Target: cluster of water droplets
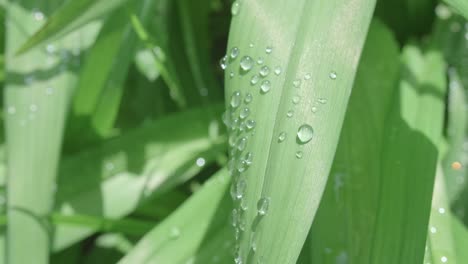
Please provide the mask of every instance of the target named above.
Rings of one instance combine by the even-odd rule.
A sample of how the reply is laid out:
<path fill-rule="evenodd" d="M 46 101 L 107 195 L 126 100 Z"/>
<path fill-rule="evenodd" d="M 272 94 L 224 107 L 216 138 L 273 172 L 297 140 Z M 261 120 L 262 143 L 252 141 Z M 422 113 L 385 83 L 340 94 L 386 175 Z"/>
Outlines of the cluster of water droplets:
<path fill-rule="evenodd" d="M 431 215 L 431 219 L 434 217 L 438 218 L 447 217 L 446 210 L 444 207 L 439 207 L 435 213 L 435 215 Z M 439 230 L 436 225 L 431 224 L 429 227 L 429 235 L 432 236 L 438 236 L 440 231 Z M 449 263 L 449 259 L 447 256 L 443 255 L 441 256 L 440 257 L 440 261 L 438 262 L 435 263 Z"/>

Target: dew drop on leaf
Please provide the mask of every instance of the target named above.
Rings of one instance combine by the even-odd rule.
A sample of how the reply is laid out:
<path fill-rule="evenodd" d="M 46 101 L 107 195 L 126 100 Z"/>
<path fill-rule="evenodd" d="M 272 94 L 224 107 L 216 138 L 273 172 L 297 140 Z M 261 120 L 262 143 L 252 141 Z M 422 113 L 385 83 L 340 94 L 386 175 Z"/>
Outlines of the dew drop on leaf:
<path fill-rule="evenodd" d="M 239 151 L 243 151 L 245 149 L 247 142 L 247 138 L 245 137 L 243 137 L 239 139 L 237 143 L 237 148 Z"/>
<path fill-rule="evenodd" d="M 247 93 L 244 99 L 244 103 L 247 104 L 251 103 L 253 99 L 253 97 L 251 93 Z"/>
<path fill-rule="evenodd" d="M 297 96 L 293 96 L 292 101 L 294 104 L 298 104 L 299 103 L 301 98 L 299 97 L 301 96 L 295 95 Z"/>
<path fill-rule="evenodd" d="M 260 80 L 260 76 L 258 75 L 253 75 L 250 81 L 251 86 L 252 85 L 256 85 Z"/>
<path fill-rule="evenodd" d="M 281 132 L 278 137 L 278 141 L 281 142 L 283 142 L 286 138 L 286 133 L 285 132 Z"/>
<path fill-rule="evenodd" d="M 260 65 L 264 63 L 264 61 L 263 57 L 259 57 L 257 60 L 257 64 Z"/>
<path fill-rule="evenodd" d="M 270 81 L 266 80 L 264 80 L 261 84 L 260 89 L 261 87 L 261 91 L 264 93 L 268 93 L 269 92 L 271 88 L 271 84 Z"/>
<path fill-rule="evenodd" d="M 240 62 L 240 66 L 243 71 L 247 71 L 246 72 L 251 70 L 254 64 L 253 59 L 249 56 L 243 56 Z"/>
<path fill-rule="evenodd" d="M 267 66 L 263 66 L 260 70 L 260 72 L 259 72 L 262 77 L 265 77 L 269 75 L 270 71 L 269 67 Z"/>
<path fill-rule="evenodd" d="M 240 118 L 243 119 L 247 118 L 250 114 L 250 109 L 248 108 L 243 108 L 240 113 Z"/>
<path fill-rule="evenodd" d="M 311 74 L 309 73 L 307 73 L 304 77 L 305 80 L 310 80 L 311 78 Z"/>
<path fill-rule="evenodd" d="M 221 58 L 219 62 L 219 64 L 222 70 L 225 70 L 227 67 L 227 56 L 225 56 Z"/>
<path fill-rule="evenodd" d="M 279 76 L 282 72 L 282 68 L 280 66 L 276 66 L 274 70 L 275 75 Z"/>
<path fill-rule="evenodd" d="M 312 140 L 314 132 L 313 128 L 309 125 L 308 124 L 304 124 L 299 127 L 297 134 L 298 140 L 299 138 L 300 143 L 304 144 L 307 143 L 311 140 Z"/>
<path fill-rule="evenodd" d="M 240 106 L 242 98 L 241 100 L 241 93 L 238 91 L 237 91 L 233 93 L 231 97 L 230 103 L 231 107 L 236 108 Z"/>
<path fill-rule="evenodd" d="M 273 50 L 274 49 L 270 46 L 267 46 L 265 50 L 265 51 L 267 54 L 271 54 Z"/>
<path fill-rule="evenodd" d="M 335 80 L 337 77 L 337 73 L 333 71 L 332 72 L 331 71 L 329 75 L 330 79 Z"/>
<path fill-rule="evenodd" d="M 236 59 L 238 57 L 239 53 L 239 48 L 235 47 L 234 47 L 231 49 L 230 56 L 232 59 Z"/>
<path fill-rule="evenodd" d="M 303 155 L 303 152 L 302 151 L 298 151 L 296 152 L 296 156 L 298 159 L 302 159 Z"/>
<path fill-rule="evenodd" d="M 258 200 L 257 205 L 258 214 L 261 216 L 267 215 L 269 207 L 270 203 L 270 198 L 262 198 Z"/>
<path fill-rule="evenodd" d="M 256 124 L 257 123 L 253 120 L 250 119 L 246 121 L 246 125 L 247 129 L 251 130 L 251 129 L 255 128 Z"/>
<path fill-rule="evenodd" d="M 294 110 L 289 110 L 287 113 L 287 117 L 290 118 L 294 115 Z"/>
<path fill-rule="evenodd" d="M 240 5 L 239 1 L 235 0 L 237 1 L 234 1 L 231 7 L 231 14 L 234 16 L 238 15 L 240 10 Z"/>
<path fill-rule="evenodd" d="M 301 80 L 299 79 L 295 79 L 297 80 L 293 81 L 293 86 L 296 88 L 300 88 L 301 84 Z"/>

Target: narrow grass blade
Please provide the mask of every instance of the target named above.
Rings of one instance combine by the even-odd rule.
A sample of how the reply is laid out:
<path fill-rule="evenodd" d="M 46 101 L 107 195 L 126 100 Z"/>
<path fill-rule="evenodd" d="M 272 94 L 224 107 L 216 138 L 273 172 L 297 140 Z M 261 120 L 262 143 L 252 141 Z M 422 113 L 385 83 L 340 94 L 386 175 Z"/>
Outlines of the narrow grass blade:
<path fill-rule="evenodd" d="M 114 0 L 110 1 L 106 0 L 74 0 L 72 1 L 68 1 L 51 16 L 47 21 L 45 25 L 40 28 L 37 32 L 24 43 L 18 51 L 18 53 L 23 53 L 31 49 L 36 46 L 52 40 L 57 39 L 62 36 L 93 20 L 110 12 L 123 4 L 128 0 Z"/>
<path fill-rule="evenodd" d="M 6 263 L 48 263 L 49 250 L 51 239 L 51 230 L 47 217 L 53 207 L 56 187 L 56 171 L 58 164 L 64 123 L 73 86 L 76 82 L 76 75 L 71 71 L 74 58 L 71 53 L 80 47 L 80 42 L 76 35 L 60 42 L 57 47 L 65 56 L 57 56 L 38 49 L 22 56 L 15 56 L 17 45 L 29 37 L 30 33 L 37 29 L 42 16 L 24 8 L 32 1 L 14 1 L 9 4 L 7 12 L 6 59 L 6 86 L 4 90 L 4 102 L 8 113 L 5 119 L 6 124 L 7 162 L 7 210 L 8 218 Z M 50 11 L 44 7 L 54 8 L 53 3 L 45 1 L 39 6 L 44 8 L 42 12 Z M 25 247 L 29 249 L 27 255 L 24 251 Z"/>
<path fill-rule="evenodd" d="M 455 247 L 457 259 L 458 264 L 459 263 L 464 263 L 468 258 L 468 252 L 466 249 L 468 246 L 468 231 L 466 227 L 458 218 L 453 215 L 450 215 L 451 219 L 453 236 L 455 243 Z"/>
<path fill-rule="evenodd" d="M 468 2 L 464 0 L 445 0 L 445 2 L 455 9 L 458 12 L 462 15 L 467 19 L 468 19 Z"/>
<path fill-rule="evenodd" d="M 438 52 L 430 51 L 424 54 L 417 48 L 413 46 L 406 47 L 401 58 L 401 64 L 397 61 L 398 45 L 387 30 L 381 25 L 369 34 L 368 44 L 357 79 L 351 100 L 330 180 L 315 223 L 311 231 L 313 261 L 321 263 L 334 263 L 338 260 L 346 259 L 353 263 L 422 263 L 423 259 L 437 157 L 437 148 L 441 141 L 444 113 L 445 81 L 443 60 Z"/>
<path fill-rule="evenodd" d="M 202 158 L 206 164 L 212 163 L 223 150 L 225 141 L 222 135 L 213 134 L 213 127 L 217 125 L 214 116 L 206 115 L 211 112 L 220 113 L 220 106 L 209 109 L 196 109 L 170 116 L 109 141 L 95 148 L 64 159 L 60 166 L 56 209 L 63 214 L 74 214 L 96 216 L 112 219 L 118 219 L 129 214 L 145 202 L 166 193 L 177 185 L 186 181 L 198 173 L 204 167 L 197 165 L 197 159 Z M 54 250 L 62 249 L 88 236 L 97 230 L 87 226 L 59 225 L 55 233 Z"/>
<path fill-rule="evenodd" d="M 250 263 L 295 263 L 298 257 L 319 204 L 335 152 L 348 100 L 362 49 L 374 7 L 375 1 L 360 0 L 346 1 L 323 1 L 301 0 L 292 4 L 279 0 L 271 1 L 255 0 L 251 1 L 235 1 L 232 11 L 234 15 L 231 27 L 226 64 L 226 96 L 228 104 L 227 121 L 231 129 L 230 141 L 231 147 L 231 170 L 234 178 L 232 195 L 236 202 L 235 211 L 241 214 L 240 220 L 243 224 L 236 228 L 237 244 L 236 261 Z M 254 132 L 244 127 L 256 121 Z"/>
<path fill-rule="evenodd" d="M 213 259 L 203 261 L 199 259 L 197 254 L 204 244 L 209 243 L 212 250 L 209 251 L 210 258 L 218 256 L 218 261 L 226 261 L 227 254 L 217 255 L 220 253 L 227 253 L 232 246 L 233 241 L 230 234 L 226 228 L 228 222 L 230 210 L 232 205 L 229 195 L 229 187 L 230 179 L 226 170 L 222 170 L 215 175 L 197 192 L 170 216 L 164 221 L 158 225 L 144 237 L 138 243 L 132 251 L 119 262 L 120 264 L 135 263 L 169 263 L 180 264 L 189 262 L 198 264 L 211 262 Z M 217 243 L 210 243 L 210 238 L 215 240 L 213 241 Z"/>

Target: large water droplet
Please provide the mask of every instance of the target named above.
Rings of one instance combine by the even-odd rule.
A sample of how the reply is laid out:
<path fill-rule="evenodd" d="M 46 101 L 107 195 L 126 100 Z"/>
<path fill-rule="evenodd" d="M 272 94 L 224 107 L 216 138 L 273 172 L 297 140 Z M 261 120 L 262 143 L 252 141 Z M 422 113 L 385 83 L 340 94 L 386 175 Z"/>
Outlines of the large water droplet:
<path fill-rule="evenodd" d="M 246 125 L 247 129 L 251 130 L 251 129 L 255 128 L 256 124 L 257 123 L 253 120 L 250 119 L 246 121 Z"/>
<path fill-rule="evenodd" d="M 248 108 L 243 108 L 240 113 L 240 118 L 243 119 L 247 118 L 250 114 L 250 109 Z"/>
<path fill-rule="evenodd" d="M 286 138 L 286 133 L 285 132 L 281 132 L 278 137 L 278 141 L 281 142 L 283 142 Z"/>
<path fill-rule="evenodd" d="M 263 66 L 260 70 L 260 72 L 259 72 L 262 77 L 265 77 L 269 75 L 270 71 L 269 67 L 267 66 Z"/>
<path fill-rule="evenodd" d="M 299 140 L 303 145 L 311 140 L 312 140 L 314 132 L 313 128 L 309 125 L 308 124 L 304 124 L 300 126 L 297 133 L 297 136 Z"/>
<path fill-rule="evenodd" d="M 241 93 L 238 91 L 237 91 L 233 93 L 231 97 L 230 103 L 231 107 L 236 108 L 240 106 L 242 98 L 241 97 Z"/>
<path fill-rule="evenodd" d="M 231 14 L 234 16 L 238 15 L 240 10 L 240 5 L 239 1 L 235 0 L 237 1 L 234 1 L 231 7 Z"/>
<path fill-rule="evenodd" d="M 257 207 L 258 213 L 260 216 L 263 216 L 267 214 L 268 212 L 270 202 L 270 198 L 264 198 L 266 197 L 259 199 L 257 203 Z"/>
<path fill-rule="evenodd" d="M 252 85 L 256 85 L 260 80 L 260 76 L 258 75 L 254 75 L 251 77 L 250 84 Z"/>
<path fill-rule="evenodd" d="M 231 49 L 230 56 L 232 59 L 236 59 L 238 57 L 239 53 L 239 48 L 235 47 L 234 47 Z"/>
<path fill-rule="evenodd" d="M 243 71 L 247 71 L 246 72 L 251 70 L 254 64 L 253 59 L 249 56 L 243 56 L 240 62 L 240 66 Z"/>
<path fill-rule="evenodd" d="M 337 73 L 333 71 L 332 72 L 331 71 L 329 75 L 330 79 L 335 80 L 337 77 Z"/>
<path fill-rule="evenodd" d="M 270 81 L 266 80 L 264 80 L 261 84 L 260 89 L 261 87 L 261 91 L 264 93 L 268 93 L 269 92 L 271 88 L 271 84 Z"/>
<path fill-rule="evenodd" d="M 245 149 L 247 142 L 247 138 L 245 137 L 243 137 L 239 139 L 237 143 L 237 148 L 239 151 L 243 151 Z"/>

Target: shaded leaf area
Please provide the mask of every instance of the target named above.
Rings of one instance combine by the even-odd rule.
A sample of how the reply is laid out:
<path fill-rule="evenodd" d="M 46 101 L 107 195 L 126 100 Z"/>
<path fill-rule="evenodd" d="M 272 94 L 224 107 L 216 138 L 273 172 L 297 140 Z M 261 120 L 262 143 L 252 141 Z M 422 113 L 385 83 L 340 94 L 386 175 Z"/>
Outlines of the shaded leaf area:
<path fill-rule="evenodd" d="M 115 0 L 111 1 L 101 0 L 78 0 L 74 1 L 67 1 L 59 8 L 55 12 L 39 30 L 25 42 L 24 40 L 17 43 L 24 43 L 22 47 L 18 50 L 19 53 L 23 53 L 41 44 L 43 44 L 49 41 L 55 40 L 93 20 L 99 17 L 107 14 L 114 9 L 124 4 L 128 0 Z M 52 1 L 56 6 L 63 1 Z M 38 8 L 32 3 L 27 4 L 32 8 Z"/>
<path fill-rule="evenodd" d="M 225 140 L 221 133 L 218 121 L 215 116 L 219 115 L 220 109 L 219 105 L 208 108 L 196 109 L 169 116 L 142 127 L 83 152 L 63 159 L 60 166 L 56 207 L 59 212 L 66 215 L 81 215 L 98 216 L 108 219 L 118 219 L 126 216 L 145 203 L 156 199 L 167 204 L 175 196 L 170 196 L 161 200 L 162 196 L 167 194 L 170 190 L 193 177 L 203 168 L 196 163 L 198 158 L 203 158 L 205 164 L 209 164 L 216 160 L 223 153 Z M 100 226 L 74 225 L 64 223 L 55 229 L 54 250 L 60 250 L 94 233 Z M 150 209 L 142 209 L 141 214 Z"/>
<path fill-rule="evenodd" d="M 442 134 L 444 111 L 445 85 L 444 64 L 440 54 L 434 50 L 424 53 L 414 46 L 405 47 L 398 61 L 398 45 L 387 28 L 375 22 L 369 35 L 360 66 L 330 178 L 316 219 L 310 233 L 310 248 L 304 248 L 303 254 L 311 254 L 312 263 L 334 263 L 338 262 L 357 263 L 422 263 L 425 245 L 437 156 L 437 147 L 440 143 Z"/>
<path fill-rule="evenodd" d="M 231 250 L 234 243 L 231 231 L 228 222 L 232 206 L 229 191 L 230 179 L 226 170 L 222 170 L 216 174 L 197 192 L 172 214 L 142 238 L 130 252 L 119 263 L 123 264 L 128 263 L 187 263 L 187 262 L 200 264 L 205 263 L 229 263 L 232 258 Z"/>

